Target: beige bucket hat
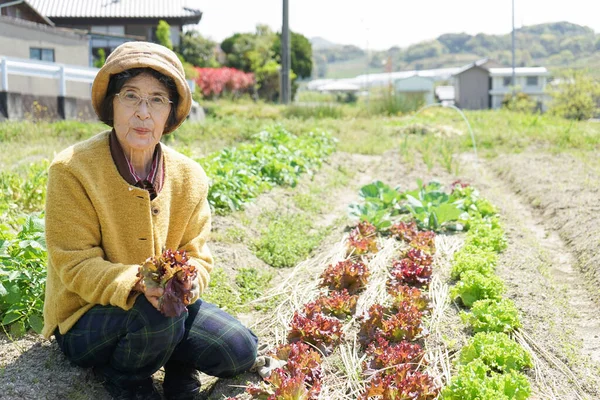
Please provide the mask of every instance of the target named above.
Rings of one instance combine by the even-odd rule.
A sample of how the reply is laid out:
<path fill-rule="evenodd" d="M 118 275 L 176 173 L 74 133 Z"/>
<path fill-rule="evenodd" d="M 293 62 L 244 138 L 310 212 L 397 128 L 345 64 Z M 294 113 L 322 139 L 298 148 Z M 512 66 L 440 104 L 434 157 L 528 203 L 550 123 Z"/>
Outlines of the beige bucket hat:
<path fill-rule="evenodd" d="M 106 95 L 110 77 L 126 70 L 136 68 L 151 68 L 173 79 L 176 85 L 179 96 L 179 103 L 176 110 L 176 123 L 165 130 L 165 134 L 173 131 L 182 124 L 190 112 L 192 99 L 190 89 L 185 78 L 185 73 L 181 62 L 175 53 L 164 46 L 149 42 L 126 42 L 115 49 L 108 57 L 104 65 L 97 74 L 92 85 L 92 103 L 96 114 L 100 115 L 101 104 Z"/>

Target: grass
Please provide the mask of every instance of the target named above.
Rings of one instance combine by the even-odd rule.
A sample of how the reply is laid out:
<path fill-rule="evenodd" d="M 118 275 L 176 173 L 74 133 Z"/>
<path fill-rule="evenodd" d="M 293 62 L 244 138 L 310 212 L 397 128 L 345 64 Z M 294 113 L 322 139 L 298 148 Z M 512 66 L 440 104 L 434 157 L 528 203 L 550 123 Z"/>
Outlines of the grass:
<path fill-rule="evenodd" d="M 284 214 L 272 212 L 267 212 L 260 217 L 267 224 L 259 239 L 254 242 L 252 247 L 257 256 L 271 266 L 278 268 L 286 268 L 295 266 L 296 264 L 307 257 L 310 253 L 321 241 L 326 233 L 326 229 L 316 229 L 312 226 L 311 221 L 306 219 L 305 216 L 297 214 Z"/>

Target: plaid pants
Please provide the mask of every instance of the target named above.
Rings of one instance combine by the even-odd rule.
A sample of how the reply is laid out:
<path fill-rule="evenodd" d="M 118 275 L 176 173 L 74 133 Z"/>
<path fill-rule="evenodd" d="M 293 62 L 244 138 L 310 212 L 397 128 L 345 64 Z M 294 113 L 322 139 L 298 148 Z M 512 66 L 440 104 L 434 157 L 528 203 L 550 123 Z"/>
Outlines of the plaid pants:
<path fill-rule="evenodd" d="M 145 381 L 161 367 L 165 366 L 165 380 L 175 381 L 178 375 L 186 373 L 195 369 L 210 375 L 220 377 L 231 377 L 247 370 L 253 365 L 257 352 L 257 337 L 237 320 L 214 305 L 199 300 L 193 304 L 179 317 L 167 318 L 152 306 L 144 296 L 139 295 L 132 310 L 126 311 L 114 306 L 94 306 L 63 336 L 56 329 L 55 334 L 58 344 L 69 360 L 82 367 L 93 367 L 106 378 L 119 385 L 126 386 Z"/>

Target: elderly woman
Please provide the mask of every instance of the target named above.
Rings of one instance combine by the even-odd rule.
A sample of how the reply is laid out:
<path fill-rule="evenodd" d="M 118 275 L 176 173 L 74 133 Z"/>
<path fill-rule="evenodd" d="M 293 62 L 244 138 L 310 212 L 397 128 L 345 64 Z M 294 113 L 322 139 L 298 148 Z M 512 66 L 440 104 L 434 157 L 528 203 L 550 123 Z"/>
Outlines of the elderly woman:
<path fill-rule="evenodd" d="M 93 106 L 100 119 L 112 128 L 65 150 L 56 156 L 49 171 L 46 211 L 46 235 L 48 250 L 48 272 L 44 313 L 45 324 L 43 334 L 47 337 L 54 336 L 68 359 L 81 367 L 92 367 L 113 397 L 119 399 L 161 399 L 150 376 L 162 367 L 165 371 L 163 388 L 166 399 L 192 399 L 197 397 L 200 387 L 197 371 L 220 377 L 230 377 L 249 369 L 256 359 L 257 337 L 231 316 L 199 298 L 208 281 L 213 261 L 206 244 L 211 225 L 207 193 L 207 176 L 198 164 L 160 143 L 161 137 L 180 126 L 190 112 L 191 94 L 185 79 L 182 64 L 173 52 L 161 46 L 144 42 L 131 42 L 119 46 L 108 58 L 95 79 L 92 89 Z M 161 288 L 147 289 L 137 276 L 139 266 L 149 257 L 162 254 L 163 249 L 186 251 L 190 261 L 197 269 L 197 280 L 192 287 L 193 299 L 180 317 L 166 317 L 158 311 L 158 301 L 163 292 Z"/>

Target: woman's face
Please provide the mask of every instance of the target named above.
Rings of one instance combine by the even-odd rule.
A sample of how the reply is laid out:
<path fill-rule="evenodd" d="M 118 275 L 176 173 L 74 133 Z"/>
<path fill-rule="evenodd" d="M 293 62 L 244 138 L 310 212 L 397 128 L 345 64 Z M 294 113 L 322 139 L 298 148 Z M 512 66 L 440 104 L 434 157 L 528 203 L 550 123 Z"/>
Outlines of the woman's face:
<path fill-rule="evenodd" d="M 162 136 L 172 106 L 170 103 L 162 104 L 160 100 L 168 99 L 168 91 L 162 83 L 151 75 L 142 73 L 128 80 L 113 101 L 113 108 L 114 128 L 118 139 L 127 157 L 133 152 L 142 152 L 153 151 Z M 139 104 L 135 105 L 137 98 L 143 98 Z"/>

